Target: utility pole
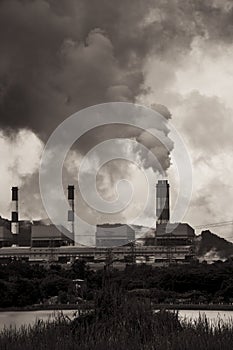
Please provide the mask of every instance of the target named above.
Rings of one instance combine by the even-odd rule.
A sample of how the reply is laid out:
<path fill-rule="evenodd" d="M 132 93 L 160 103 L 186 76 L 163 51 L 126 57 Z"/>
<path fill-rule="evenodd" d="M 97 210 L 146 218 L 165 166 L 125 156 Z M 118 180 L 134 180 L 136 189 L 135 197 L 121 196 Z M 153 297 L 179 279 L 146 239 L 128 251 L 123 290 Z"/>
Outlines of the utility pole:
<path fill-rule="evenodd" d="M 130 243 L 131 251 L 131 263 L 134 264 L 136 263 L 136 250 L 135 241 L 131 241 Z"/>
<path fill-rule="evenodd" d="M 109 286 L 110 272 L 113 262 L 113 255 L 112 250 L 111 248 L 106 250 L 105 261 L 103 277 L 102 285 L 104 289 L 108 284 Z"/>
<path fill-rule="evenodd" d="M 105 270 L 108 271 L 111 269 L 113 262 L 113 253 L 111 248 L 109 249 L 107 249 L 105 259 Z"/>

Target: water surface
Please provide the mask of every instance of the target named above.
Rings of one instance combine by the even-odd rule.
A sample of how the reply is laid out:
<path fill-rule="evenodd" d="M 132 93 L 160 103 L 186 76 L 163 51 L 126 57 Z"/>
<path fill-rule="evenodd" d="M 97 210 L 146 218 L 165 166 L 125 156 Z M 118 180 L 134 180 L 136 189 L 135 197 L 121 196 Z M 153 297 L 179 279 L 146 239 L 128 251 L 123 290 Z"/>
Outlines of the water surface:
<path fill-rule="evenodd" d="M 61 313 L 61 311 L 41 310 L 43 311 L 8 311 L 0 312 L 0 329 L 1 331 L 4 327 L 9 328 L 10 326 L 18 328 L 24 325 L 33 325 L 37 320 L 41 320 L 45 321 L 52 320 Z M 216 323 L 219 319 L 223 322 L 227 322 L 232 319 L 233 321 L 233 311 L 209 310 L 179 310 L 179 315 L 181 319 L 187 318 L 188 319 L 194 320 L 198 319 L 199 315 L 206 316 L 211 323 Z M 63 310 L 62 312 L 64 316 L 72 319 L 77 310 Z"/>

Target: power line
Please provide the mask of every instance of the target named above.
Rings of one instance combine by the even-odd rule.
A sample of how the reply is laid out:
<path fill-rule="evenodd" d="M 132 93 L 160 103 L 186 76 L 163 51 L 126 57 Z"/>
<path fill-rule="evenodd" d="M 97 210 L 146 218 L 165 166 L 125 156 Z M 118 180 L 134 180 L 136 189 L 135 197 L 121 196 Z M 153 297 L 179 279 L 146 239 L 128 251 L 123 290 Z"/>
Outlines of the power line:
<path fill-rule="evenodd" d="M 231 220 L 229 221 L 225 221 L 212 223 L 204 224 L 196 226 L 194 227 L 197 229 L 199 229 L 209 227 L 219 227 L 224 226 L 233 225 L 233 221 Z"/>

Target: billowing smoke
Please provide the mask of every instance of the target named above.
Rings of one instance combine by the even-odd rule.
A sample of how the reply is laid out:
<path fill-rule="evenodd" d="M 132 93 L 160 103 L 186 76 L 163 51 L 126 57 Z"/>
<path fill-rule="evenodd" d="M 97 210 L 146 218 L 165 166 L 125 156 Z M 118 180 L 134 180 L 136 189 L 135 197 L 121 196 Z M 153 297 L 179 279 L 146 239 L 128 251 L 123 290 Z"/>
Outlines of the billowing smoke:
<path fill-rule="evenodd" d="M 0 72 L 0 124 L 2 128 L 28 128 L 45 137 L 63 120 L 72 113 L 84 107 L 107 101 L 136 101 L 139 96 L 147 93 L 148 89 L 144 84 L 144 64 L 151 54 L 156 54 L 158 58 L 177 60 L 187 52 L 194 37 L 207 35 L 211 40 L 218 39 L 231 40 L 232 35 L 231 24 L 232 9 L 228 1 L 172 1 L 162 0 L 156 1 L 128 0 L 116 2 L 112 0 L 63 0 L 59 1 L 49 0 L 2 0 L 0 4 L 0 37 L 1 49 Z"/>
<path fill-rule="evenodd" d="M 134 5 L 129 1 L 117 5 L 112 1 L 59 1 L 29 1 L 11 0 L 0 2 L 0 33 L 1 53 L 0 66 L 0 128 L 10 137 L 14 135 L 21 129 L 32 130 L 41 139 L 45 142 L 51 133 L 66 117 L 80 109 L 99 103 L 111 101 L 125 101 L 136 102 L 138 96 L 146 94 L 147 90 L 144 84 L 143 63 L 154 46 L 148 43 L 150 23 L 146 24 L 146 20 L 149 14 L 150 6 L 145 6 L 138 0 Z M 109 126 L 96 129 L 83 136 L 76 144 L 77 151 L 83 155 L 98 143 L 107 139 L 116 137 L 137 139 L 149 148 L 153 148 L 145 132 L 137 128 L 119 126 Z M 29 176 L 11 180 L 20 182 L 25 199 L 23 207 L 27 207 L 27 197 L 31 199 L 35 206 L 38 206 L 38 175 Z M 106 186 L 110 188 L 112 183 L 123 173 L 127 173 L 128 168 L 123 162 L 121 166 L 112 164 L 106 167 L 102 175 L 102 193 L 106 193 Z M 159 152 L 159 158 L 164 164 L 166 169 L 169 165 L 169 154 L 160 147 Z M 107 182 L 106 178 L 108 173 L 112 174 Z"/>
<path fill-rule="evenodd" d="M 32 130 L 41 140 L 46 141 L 53 130 L 67 117 L 80 109 L 96 104 L 110 101 L 147 102 L 146 97 L 151 88 L 145 84 L 145 63 L 149 62 L 151 56 L 156 55 L 159 61 L 179 64 L 187 53 L 194 38 L 199 37 L 207 37 L 211 40 L 232 40 L 232 34 L 232 9 L 229 1 L 211 0 L 207 1 L 143 0 L 126 0 L 122 1 L 106 0 L 2 0 L 0 4 L 0 42 L 1 46 L 0 69 L 0 128 L 10 136 L 20 129 Z M 78 151 L 82 156 L 95 144 L 111 137 L 132 138 L 143 144 L 154 153 L 165 171 L 170 167 L 170 153 L 174 145 L 170 142 L 167 150 L 161 143 L 144 131 L 134 128 L 120 126 L 100 128 L 84 136 L 76 145 Z M 144 167 L 151 168 L 149 155 L 139 151 Z M 171 117 L 166 107 L 158 105 L 153 107 L 163 114 L 167 120 Z M 166 90 L 166 74 L 158 77 L 158 86 L 162 86 Z M 169 142 L 169 130 L 165 124 L 161 134 Z M 27 179 L 25 186 L 30 189 L 30 180 Z M 157 103 L 157 91 L 154 91 L 154 101 Z M 114 167 L 121 171 L 122 167 Z"/>
<path fill-rule="evenodd" d="M 225 23 L 230 21 L 229 3 L 215 0 L 206 2 L 153 0 L 120 1 L 116 4 L 115 0 L 63 0 L 59 1 L 49 0 L 2 0 L 0 4 L 0 38 L 1 48 L 0 71 L 0 126 L 5 130 L 23 128 L 30 129 L 46 140 L 49 134 L 69 115 L 85 107 L 99 103 L 110 101 L 127 101 L 134 102 L 149 91 L 144 82 L 144 64 L 152 54 L 156 54 L 158 58 L 165 59 L 169 58 L 178 60 L 189 48 L 194 37 L 209 35 L 215 39 L 223 36 L 228 27 Z"/>
<path fill-rule="evenodd" d="M 199 257 L 199 261 L 201 262 L 203 261 L 207 261 L 209 263 L 214 263 L 212 262 L 220 260 L 224 261 L 227 259 L 221 258 L 220 257 L 217 251 L 215 250 L 217 249 L 211 249 L 210 251 L 206 252 L 203 256 Z"/>
<path fill-rule="evenodd" d="M 140 9 L 127 2 L 117 5 L 112 1 L 83 1 L 65 0 L 59 1 L 59 5 L 54 1 L 32 1 L 9 0 L 0 2 L 0 36 L 1 48 L 0 77 L 1 96 L 0 109 L 1 119 L 0 123 L 3 128 L 29 128 L 45 138 L 63 120 L 72 113 L 87 106 L 108 101 L 135 101 L 136 97 L 144 92 L 142 67 L 149 50 L 146 46 L 146 28 L 143 28 L 143 19 L 148 13 L 148 9 L 141 4 Z M 132 13 L 132 9 L 138 9 Z"/>

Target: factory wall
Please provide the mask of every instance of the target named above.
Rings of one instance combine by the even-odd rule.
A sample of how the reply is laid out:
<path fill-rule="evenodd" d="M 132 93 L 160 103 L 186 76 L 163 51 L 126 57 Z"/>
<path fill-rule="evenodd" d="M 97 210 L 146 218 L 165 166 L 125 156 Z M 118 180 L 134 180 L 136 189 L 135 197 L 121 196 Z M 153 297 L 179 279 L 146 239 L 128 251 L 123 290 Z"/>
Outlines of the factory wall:
<path fill-rule="evenodd" d="M 13 242 L 13 238 L 11 233 L 10 230 L 9 230 L 5 227 L 4 226 L 0 226 L 0 247 L 9 247 L 11 246 Z"/>
<path fill-rule="evenodd" d="M 105 247 L 122 246 L 128 244 L 133 241 L 135 240 L 135 233 L 134 229 L 127 225 L 119 224 L 105 224 L 101 225 L 97 225 L 96 230 L 96 246 L 99 247 Z"/>

